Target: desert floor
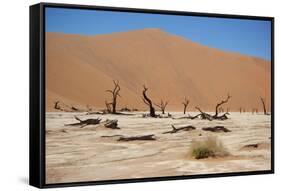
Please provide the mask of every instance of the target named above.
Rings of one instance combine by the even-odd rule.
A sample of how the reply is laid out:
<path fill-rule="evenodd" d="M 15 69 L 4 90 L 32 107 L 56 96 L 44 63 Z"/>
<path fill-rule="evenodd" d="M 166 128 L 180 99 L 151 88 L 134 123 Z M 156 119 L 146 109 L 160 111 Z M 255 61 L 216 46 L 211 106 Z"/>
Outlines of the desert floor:
<path fill-rule="evenodd" d="M 209 121 L 198 119 L 193 120 L 187 119 L 155 118 L 143 118 L 140 112 L 135 115 L 130 116 L 114 115 L 85 115 L 85 113 L 49 112 L 46 115 L 46 183 L 56 183 L 121 179 L 151 177 L 174 176 L 213 173 L 238 172 L 246 171 L 267 170 L 271 169 L 271 158 L 270 145 L 271 139 L 270 116 L 259 114 L 243 113 L 231 113 L 230 119 L 223 121 Z M 189 156 L 189 150 L 191 142 L 202 139 L 210 136 L 214 136 L 222 142 L 231 156 L 222 158 L 194 159 Z M 90 125 L 83 128 L 68 126 L 64 126 L 64 124 L 75 123 L 74 115 L 84 119 L 100 117 L 104 121 L 107 119 L 118 119 L 118 126 L 122 129 L 109 129 L 104 127 L 103 123 L 96 125 Z M 135 141 L 125 142 L 117 141 L 119 137 L 111 135 L 133 136 L 147 135 L 150 134 L 155 134 L 156 141 Z M 171 123 L 176 127 L 188 125 L 196 126 L 196 130 L 190 131 L 182 131 L 172 134 L 162 134 L 163 132 L 171 130 Z M 218 125 L 222 125 L 232 131 L 227 133 L 221 132 L 209 132 L 201 130 L 204 127 L 212 127 Z M 250 144 L 258 144 L 258 147 L 245 148 L 243 147 Z M 172 113 L 173 116 L 178 117 L 183 115 L 179 113 Z M 113 136 L 111 137 L 101 137 L 103 136 Z"/>

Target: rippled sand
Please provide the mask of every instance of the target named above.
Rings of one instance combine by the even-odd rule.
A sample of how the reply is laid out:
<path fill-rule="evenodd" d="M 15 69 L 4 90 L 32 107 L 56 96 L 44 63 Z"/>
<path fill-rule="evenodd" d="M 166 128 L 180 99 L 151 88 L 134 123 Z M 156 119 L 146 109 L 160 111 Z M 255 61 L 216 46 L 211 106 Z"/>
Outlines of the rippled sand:
<path fill-rule="evenodd" d="M 50 112 L 46 114 L 46 183 L 55 183 L 89 181 L 121 179 L 151 177 L 187 175 L 213 173 L 235 172 L 265 170 L 271 170 L 271 160 L 270 145 L 271 139 L 270 116 L 266 116 L 261 114 L 249 114 L 231 113 L 229 120 L 223 121 L 212 121 L 183 119 L 159 118 L 155 119 L 151 118 L 142 118 L 141 113 L 137 113 L 131 116 L 111 115 L 85 115 L 85 113 L 64 113 Z M 188 155 L 191 141 L 203 139 L 210 136 L 216 136 L 224 145 L 232 156 L 223 158 L 198 160 L 190 158 Z M 78 116 L 82 119 L 101 117 L 103 122 L 107 119 L 118 119 L 118 126 L 122 129 L 118 130 L 108 129 L 102 125 L 91 125 L 83 128 L 66 126 L 63 124 L 76 123 L 74 116 Z M 117 141 L 118 137 L 101 137 L 105 136 L 117 135 L 130 136 L 149 135 L 147 134 L 154 134 L 157 141 L 141 141 L 121 142 Z M 177 127 L 188 125 L 196 126 L 196 130 L 190 131 L 183 131 L 173 134 L 161 134 L 171 129 L 171 123 Z M 203 131 L 201 128 L 222 125 L 232 131 L 228 133 L 216 133 Z M 259 148 L 242 148 L 249 144 L 260 144 Z M 176 117 L 183 116 L 178 113 L 171 113 Z"/>

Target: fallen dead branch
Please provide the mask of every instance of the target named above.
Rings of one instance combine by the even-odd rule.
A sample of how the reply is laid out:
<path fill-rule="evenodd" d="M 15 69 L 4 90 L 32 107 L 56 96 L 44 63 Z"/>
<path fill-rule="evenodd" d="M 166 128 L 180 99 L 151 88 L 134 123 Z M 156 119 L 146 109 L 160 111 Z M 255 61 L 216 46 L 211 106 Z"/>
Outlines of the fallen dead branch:
<path fill-rule="evenodd" d="M 209 114 L 202 111 L 199 107 L 194 107 L 200 112 L 199 116 L 198 114 L 196 118 L 199 117 L 204 120 L 207 120 L 212 121 L 213 119 L 213 117 Z M 194 117 L 193 119 L 195 119 Z"/>
<path fill-rule="evenodd" d="M 93 112 L 87 112 L 86 115 L 93 115 L 91 114 L 102 115 L 110 114 L 119 115 L 123 115 L 128 116 L 135 115 L 137 114 L 131 113 L 123 113 L 119 112 L 113 113 L 109 113 L 106 111 L 95 111 L 97 112 L 91 111 Z"/>
<path fill-rule="evenodd" d="M 249 144 L 244 146 L 242 147 L 244 148 L 258 148 L 259 144 Z"/>
<path fill-rule="evenodd" d="M 249 144 L 245 145 L 241 148 L 239 149 L 242 150 L 246 150 L 261 149 L 270 149 L 271 147 L 270 143 L 255 143 L 253 144 Z"/>
<path fill-rule="evenodd" d="M 123 135 L 108 135 L 110 136 L 105 135 L 100 137 L 105 138 L 118 137 L 123 137 Z"/>
<path fill-rule="evenodd" d="M 172 130 L 170 131 L 168 131 L 161 134 L 166 134 L 171 133 L 169 134 L 176 133 L 179 131 L 189 131 L 197 129 L 195 127 L 190 125 L 183 127 L 175 128 L 175 126 L 174 125 L 170 125 L 172 126 Z"/>
<path fill-rule="evenodd" d="M 200 116 L 202 115 L 200 114 L 193 116 L 189 115 L 187 116 L 175 118 L 173 116 L 172 119 L 177 119 L 175 120 L 180 119 L 195 119 L 199 117 Z"/>
<path fill-rule="evenodd" d="M 133 141 L 142 140 L 146 140 L 153 141 L 157 139 L 155 138 L 154 134 L 150 134 L 150 135 L 137 136 L 127 137 L 121 137 L 116 141 Z"/>
<path fill-rule="evenodd" d="M 80 122 L 76 123 L 68 124 L 65 124 L 65 126 L 80 126 L 80 128 L 82 128 L 89 125 L 95 125 L 100 123 L 101 119 L 99 118 L 94 119 L 90 119 L 82 120 L 80 119 L 76 116 L 73 117 Z"/>
<path fill-rule="evenodd" d="M 106 112 L 94 111 L 90 111 L 85 114 L 87 115 L 92 115 L 93 114 L 102 115 L 106 114 Z"/>
<path fill-rule="evenodd" d="M 231 131 L 223 126 L 216 126 L 214 127 L 206 127 L 201 129 L 205 131 L 218 132 L 231 132 Z"/>

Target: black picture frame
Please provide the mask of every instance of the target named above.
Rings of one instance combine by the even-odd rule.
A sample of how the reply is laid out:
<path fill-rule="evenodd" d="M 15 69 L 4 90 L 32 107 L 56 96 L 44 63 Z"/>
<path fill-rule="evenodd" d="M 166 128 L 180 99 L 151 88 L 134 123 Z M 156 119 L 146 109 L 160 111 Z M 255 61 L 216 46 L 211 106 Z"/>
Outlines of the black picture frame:
<path fill-rule="evenodd" d="M 266 17 L 242 15 L 219 14 L 209 13 L 201 13 L 177 11 L 142 9 L 114 7 L 93 6 L 83 5 L 44 3 L 40 3 L 35 5 L 30 6 L 30 86 L 30 120 L 29 159 L 29 184 L 39 188 L 48 188 L 74 186 L 95 185 L 105 184 L 128 183 L 136 182 L 159 181 L 175 180 L 180 179 L 206 178 L 215 177 L 240 176 L 247 175 L 270 174 L 274 173 L 274 93 L 274 17 Z M 66 183 L 46 184 L 45 181 L 45 7 L 66 8 L 74 9 L 97 10 L 143 13 L 161 14 L 170 15 L 178 15 L 223 18 L 232 18 L 256 20 L 263 20 L 271 22 L 271 170 L 231 173 L 221 173 L 197 175 L 160 177 L 114 180 L 83 182 L 72 182 Z"/>

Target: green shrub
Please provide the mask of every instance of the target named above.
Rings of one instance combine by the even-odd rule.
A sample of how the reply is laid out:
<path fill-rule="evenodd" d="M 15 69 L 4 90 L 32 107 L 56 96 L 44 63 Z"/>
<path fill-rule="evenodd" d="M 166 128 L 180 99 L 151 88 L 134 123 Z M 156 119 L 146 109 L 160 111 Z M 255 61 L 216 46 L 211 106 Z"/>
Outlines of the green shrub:
<path fill-rule="evenodd" d="M 221 157 L 229 155 L 222 143 L 214 137 L 207 137 L 207 138 L 201 141 L 192 142 L 190 152 L 191 156 L 195 158 L 196 159 L 201 159 L 211 157 Z"/>

